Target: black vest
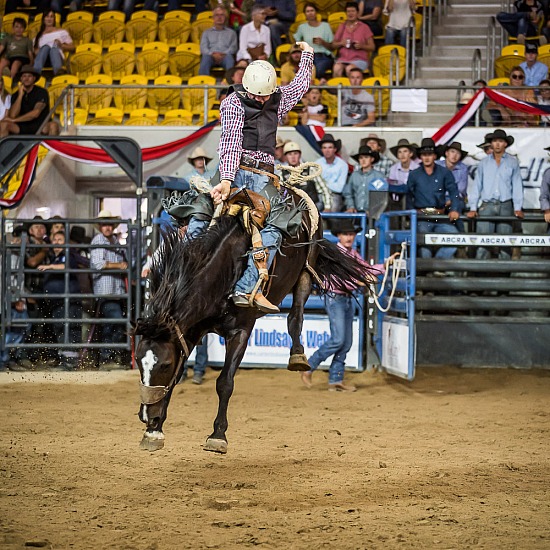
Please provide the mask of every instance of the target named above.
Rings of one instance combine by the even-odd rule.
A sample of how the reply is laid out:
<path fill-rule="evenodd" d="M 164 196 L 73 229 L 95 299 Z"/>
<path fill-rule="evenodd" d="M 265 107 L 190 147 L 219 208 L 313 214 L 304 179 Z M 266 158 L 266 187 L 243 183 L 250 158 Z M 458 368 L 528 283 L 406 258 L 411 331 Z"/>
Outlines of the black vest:
<path fill-rule="evenodd" d="M 243 141 L 242 145 L 243 149 L 251 151 L 260 151 L 274 156 L 275 152 L 276 135 L 278 124 L 278 110 L 282 95 L 280 91 L 274 92 L 268 100 L 263 105 L 253 99 L 249 98 L 242 85 L 235 85 L 233 88 L 245 111 L 245 118 L 243 130 Z"/>

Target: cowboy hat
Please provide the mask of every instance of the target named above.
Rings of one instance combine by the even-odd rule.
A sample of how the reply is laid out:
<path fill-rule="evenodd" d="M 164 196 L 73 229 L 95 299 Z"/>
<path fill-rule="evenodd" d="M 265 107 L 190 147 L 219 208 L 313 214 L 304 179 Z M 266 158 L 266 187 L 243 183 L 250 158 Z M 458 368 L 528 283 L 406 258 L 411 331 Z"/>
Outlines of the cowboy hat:
<path fill-rule="evenodd" d="M 338 220 L 336 219 L 331 222 L 331 232 L 334 236 L 338 236 L 338 234 L 345 233 L 357 233 L 361 231 L 361 227 L 356 226 L 351 219 L 347 218 Z"/>
<path fill-rule="evenodd" d="M 507 142 L 507 147 L 512 145 L 515 141 L 513 136 L 507 135 L 505 131 L 501 129 L 496 129 L 493 133 L 488 135 L 490 142 L 494 141 L 492 140 L 501 139 Z"/>
<path fill-rule="evenodd" d="M 276 137 L 276 141 L 275 148 L 284 147 L 285 143 L 287 143 L 287 140 L 282 139 L 278 134 Z"/>
<path fill-rule="evenodd" d="M 70 231 L 69 240 L 75 243 L 80 244 L 91 244 L 91 238 L 86 235 L 86 231 L 84 227 L 76 225 L 71 227 Z"/>
<path fill-rule="evenodd" d="M 437 154 L 435 143 L 433 139 L 431 138 L 423 138 L 420 147 L 418 147 L 417 152 L 419 156 L 423 153 L 430 153 Z"/>
<path fill-rule="evenodd" d="M 378 142 L 380 149 L 380 153 L 384 153 L 387 147 L 386 140 L 380 137 L 377 134 L 373 133 L 369 133 L 366 138 L 362 138 L 360 142 L 360 145 L 367 145 L 369 140 L 374 140 Z"/>
<path fill-rule="evenodd" d="M 283 149 L 283 153 L 286 154 L 290 152 L 302 152 L 299 144 L 295 142 L 291 141 L 290 141 L 285 144 Z"/>
<path fill-rule="evenodd" d="M 448 145 L 445 145 L 439 148 L 438 147 L 438 152 L 439 156 L 443 156 L 449 149 L 454 149 L 460 152 L 461 156 L 461 160 L 463 160 L 468 154 L 468 152 L 463 150 L 462 149 L 461 143 L 457 142 L 453 142 Z"/>
<path fill-rule="evenodd" d="M 35 69 L 33 65 L 28 64 L 22 66 L 18 73 L 17 77 L 18 81 L 22 75 L 28 73 L 28 74 L 32 74 L 35 78 L 35 80 L 38 80 L 41 76 L 41 72 L 36 69 Z"/>
<path fill-rule="evenodd" d="M 115 220 L 120 220 L 120 216 L 114 216 L 111 212 L 110 210 L 104 209 L 99 212 L 99 213 L 97 217 L 98 220 L 104 219 Z M 112 225 L 114 229 L 115 228 L 119 226 L 119 222 L 110 222 L 108 223 L 97 223 L 95 227 L 99 227 L 101 225 Z"/>
<path fill-rule="evenodd" d="M 339 151 L 341 147 L 342 144 L 341 140 L 335 140 L 332 134 L 326 133 L 323 137 L 319 142 L 320 147 L 321 146 L 325 143 L 332 143 L 335 147 L 337 151 Z"/>
<path fill-rule="evenodd" d="M 403 147 L 407 148 L 413 153 L 413 157 L 416 157 L 416 151 L 418 147 L 418 145 L 414 143 L 410 143 L 407 139 L 400 139 L 397 144 L 396 146 L 390 147 L 390 150 L 395 157 L 397 157 L 398 150 Z"/>
<path fill-rule="evenodd" d="M 490 134 L 485 134 L 484 138 L 484 142 L 476 146 L 483 149 L 484 149 L 491 146 L 491 139 L 490 141 L 491 134 L 489 133 Z"/>
<path fill-rule="evenodd" d="M 359 157 L 363 155 L 369 156 L 373 158 L 373 164 L 375 164 L 380 160 L 380 156 L 378 152 L 377 151 L 373 151 L 368 145 L 364 145 L 359 148 L 359 152 L 355 155 L 351 155 L 351 159 L 352 158 L 358 162 L 359 162 Z"/>
<path fill-rule="evenodd" d="M 198 158 L 203 158 L 205 159 L 205 163 L 208 164 L 212 159 L 212 158 L 208 156 L 204 149 L 199 146 L 194 149 L 188 157 L 188 162 L 193 165 L 193 160 L 197 159 Z"/>

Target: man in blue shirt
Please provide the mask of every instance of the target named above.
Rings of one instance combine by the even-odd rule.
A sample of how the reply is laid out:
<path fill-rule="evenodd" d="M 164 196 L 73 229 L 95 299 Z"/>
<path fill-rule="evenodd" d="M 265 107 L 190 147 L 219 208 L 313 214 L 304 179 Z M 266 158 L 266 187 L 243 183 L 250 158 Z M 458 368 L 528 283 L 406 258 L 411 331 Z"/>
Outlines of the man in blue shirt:
<path fill-rule="evenodd" d="M 516 158 L 506 153 L 506 148 L 514 143 L 514 138 L 501 129 L 497 129 L 494 133 L 489 136 L 493 152 L 480 162 L 477 168 L 474 184 L 469 197 L 470 212 L 467 213 L 468 218 L 501 216 L 523 218 L 523 183 L 518 162 Z M 477 222 L 477 233 L 512 234 L 512 223 Z M 486 259 L 490 257 L 490 253 L 486 248 L 480 247 L 476 252 L 476 259 Z M 499 259 L 511 259 L 511 251 L 507 248 L 501 248 L 499 252 Z M 477 207 L 481 199 L 481 204 Z"/>
<path fill-rule="evenodd" d="M 320 144 L 323 156 L 314 162 L 321 166 L 323 179 L 325 180 L 331 192 L 331 204 L 329 208 L 326 204 L 325 211 L 340 212 L 343 210 L 343 205 L 342 192 L 345 185 L 348 173 L 348 164 L 336 155 L 341 147 L 341 140 L 335 140 L 331 134 L 325 134 L 318 144 Z"/>
<path fill-rule="evenodd" d="M 419 233 L 459 233 L 454 223 L 459 217 L 459 198 L 457 186 L 452 174 L 448 169 L 435 163 L 437 157 L 435 143 L 431 138 L 424 138 L 418 151 L 419 156 L 422 163 L 420 167 L 410 173 L 406 186 L 414 208 L 418 211 L 419 215 L 437 215 L 442 217 L 433 221 L 423 220 L 420 216 L 417 228 Z M 457 247 L 442 246 L 438 249 L 435 255 L 436 258 L 447 259 L 453 258 Z M 432 252 L 427 246 L 419 247 L 419 254 L 421 258 L 432 258 Z M 445 216 L 445 208 L 447 197 L 451 200 L 449 215 Z"/>
<path fill-rule="evenodd" d="M 538 46 L 535 44 L 529 43 L 525 45 L 525 56 L 526 60 L 519 65 L 523 70 L 525 74 L 524 86 L 538 86 L 542 80 L 546 79 L 548 75 L 548 67 L 543 63 L 537 61 L 538 51 Z"/>

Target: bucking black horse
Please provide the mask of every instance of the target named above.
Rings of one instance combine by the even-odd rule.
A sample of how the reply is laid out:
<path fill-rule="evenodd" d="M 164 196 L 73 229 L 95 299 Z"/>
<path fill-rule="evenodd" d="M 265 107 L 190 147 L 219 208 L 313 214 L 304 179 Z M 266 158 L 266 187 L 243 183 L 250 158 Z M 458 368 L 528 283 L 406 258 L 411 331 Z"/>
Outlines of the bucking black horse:
<path fill-rule="evenodd" d="M 142 449 L 153 451 L 164 447 L 163 426 L 174 387 L 182 375 L 184 364 L 193 349 L 206 333 L 216 333 L 225 339 L 225 362 L 216 382 L 219 404 L 213 432 L 207 439 L 203 449 L 221 453 L 227 452 L 226 431 L 228 427 L 227 410 L 234 386 L 234 377 L 245 353 L 248 340 L 257 319 L 265 314 L 255 308 L 237 308 L 229 298 L 234 286 L 244 272 L 251 241 L 239 217 L 224 215 L 209 230 L 195 240 L 187 240 L 177 231 L 167 235 L 150 271 L 151 295 L 144 318 L 138 319 L 133 334 L 141 337 L 136 349 L 136 358 L 141 374 L 141 404 L 138 418 L 147 425 L 141 444 Z M 265 293 L 271 303 L 278 304 L 291 292 L 294 299 L 288 317 L 288 330 L 292 340 L 288 369 L 296 372 L 310 369 L 300 340 L 305 303 L 315 283 L 321 293 L 337 290 L 350 293 L 356 285 L 367 289 L 374 279 L 365 267 L 333 243 L 323 239 L 321 226 L 315 229 L 315 216 L 306 210 L 297 236 L 284 241 L 273 263 Z"/>

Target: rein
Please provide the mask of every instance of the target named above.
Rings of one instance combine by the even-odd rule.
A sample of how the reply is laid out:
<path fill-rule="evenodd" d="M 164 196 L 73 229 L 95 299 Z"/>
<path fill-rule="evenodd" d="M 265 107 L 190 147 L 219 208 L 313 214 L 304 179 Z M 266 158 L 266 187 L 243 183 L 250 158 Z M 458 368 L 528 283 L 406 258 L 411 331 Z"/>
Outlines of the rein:
<path fill-rule="evenodd" d="M 172 322 L 172 326 L 179 340 L 182 350 L 178 364 L 170 381 L 166 386 L 149 386 L 145 385 L 140 381 L 140 397 L 142 405 L 150 405 L 155 404 L 162 400 L 169 392 L 173 388 L 185 357 L 190 357 L 190 351 L 179 326 L 173 318 L 169 318 Z"/>

